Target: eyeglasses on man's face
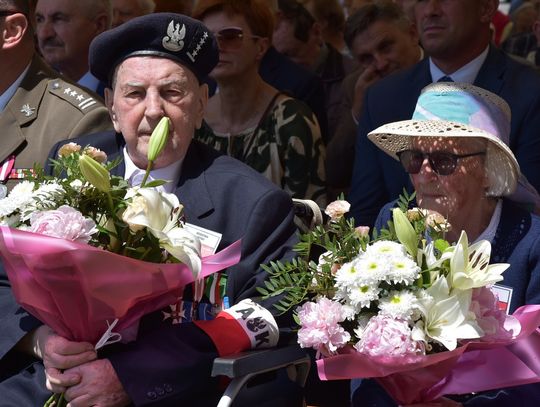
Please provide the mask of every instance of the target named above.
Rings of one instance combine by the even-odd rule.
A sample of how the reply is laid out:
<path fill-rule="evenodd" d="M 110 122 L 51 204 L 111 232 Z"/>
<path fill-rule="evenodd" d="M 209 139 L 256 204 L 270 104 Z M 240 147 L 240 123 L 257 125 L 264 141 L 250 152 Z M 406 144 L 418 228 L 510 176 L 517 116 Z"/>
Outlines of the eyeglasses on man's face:
<path fill-rule="evenodd" d="M 444 176 L 453 174 L 456 168 L 457 168 L 458 160 L 470 157 L 485 155 L 485 152 L 479 152 L 460 155 L 442 151 L 438 151 L 427 153 L 417 150 L 404 150 L 397 153 L 400 161 L 406 171 L 410 174 L 418 174 L 420 171 L 424 161 L 427 157 L 430 166 L 436 174 Z"/>
<path fill-rule="evenodd" d="M 238 27 L 226 27 L 214 33 L 217 39 L 218 44 L 221 49 L 234 50 L 241 48 L 245 35 L 242 28 Z M 253 39 L 259 39 L 263 37 L 252 35 L 247 37 Z"/>

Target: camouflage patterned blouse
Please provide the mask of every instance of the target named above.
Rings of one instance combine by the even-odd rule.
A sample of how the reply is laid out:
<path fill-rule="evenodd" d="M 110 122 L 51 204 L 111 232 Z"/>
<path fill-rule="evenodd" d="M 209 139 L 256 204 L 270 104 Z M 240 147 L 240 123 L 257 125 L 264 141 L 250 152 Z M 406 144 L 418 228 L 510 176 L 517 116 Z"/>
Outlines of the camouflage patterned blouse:
<path fill-rule="evenodd" d="M 196 132 L 195 138 L 219 151 L 242 161 L 258 171 L 290 194 L 293 198 L 311 199 L 317 202 L 320 206 L 325 207 L 326 201 L 324 159 L 324 148 L 318 123 L 314 115 L 308 107 L 302 102 L 289 97 L 280 97 L 262 121 L 255 135 L 256 127 L 245 130 L 242 134 L 231 135 L 215 133 L 207 126 Z"/>

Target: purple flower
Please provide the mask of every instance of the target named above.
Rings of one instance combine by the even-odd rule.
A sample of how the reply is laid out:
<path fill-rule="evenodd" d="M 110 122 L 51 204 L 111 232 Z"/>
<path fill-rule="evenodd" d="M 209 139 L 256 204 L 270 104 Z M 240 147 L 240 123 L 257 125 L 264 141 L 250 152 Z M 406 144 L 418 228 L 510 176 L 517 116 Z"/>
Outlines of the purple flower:
<path fill-rule="evenodd" d="M 412 340 L 412 330 L 406 321 L 399 319 L 394 319 L 388 316 L 382 315 L 378 315 L 371 318 L 363 331 L 361 339 L 354 347 L 360 352 L 372 356 L 396 356 L 419 355 L 425 354 L 425 346 L 424 342 Z"/>
<path fill-rule="evenodd" d="M 90 239 L 92 234 L 97 232 L 96 226 L 93 220 L 84 217 L 80 212 L 69 206 L 64 205 L 55 210 L 41 211 L 33 213 L 30 218 L 30 226 L 29 231 L 36 233 L 83 243 L 87 243 Z"/>
<path fill-rule="evenodd" d="M 327 356 L 334 354 L 350 340 L 350 334 L 344 330 L 345 329 L 338 324 L 344 321 L 345 315 L 342 305 L 325 297 L 321 297 L 315 302 L 309 302 L 299 307 L 298 312 L 301 328 L 298 333 L 298 342 L 302 348 L 310 347 L 317 350 L 317 354 L 321 354 Z"/>

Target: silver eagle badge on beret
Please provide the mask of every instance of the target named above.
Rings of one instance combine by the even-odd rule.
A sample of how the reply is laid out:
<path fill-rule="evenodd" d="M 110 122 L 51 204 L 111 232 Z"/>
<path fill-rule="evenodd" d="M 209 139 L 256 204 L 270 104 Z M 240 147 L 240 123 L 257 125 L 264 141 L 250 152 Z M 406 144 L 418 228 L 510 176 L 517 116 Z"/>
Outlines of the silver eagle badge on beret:
<path fill-rule="evenodd" d="M 186 33 L 186 28 L 183 23 L 180 29 L 180 23 L 175 24 L 174 20 L 171 20 L 168 26 L 167 31 L 167 35 L 163 37 L 162 42 L 163 47 L 168 50 L 172 52 L 176 52 L 181 50 L 184 46 L 184 40 Z"/>

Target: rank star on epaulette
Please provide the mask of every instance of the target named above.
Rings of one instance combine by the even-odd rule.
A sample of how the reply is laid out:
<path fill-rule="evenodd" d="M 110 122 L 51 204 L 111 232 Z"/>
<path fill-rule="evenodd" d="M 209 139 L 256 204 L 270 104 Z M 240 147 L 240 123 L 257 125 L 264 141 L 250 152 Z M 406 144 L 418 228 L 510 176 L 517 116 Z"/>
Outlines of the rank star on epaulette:
<path fill-rule="evenodd" d="M 20 112 L 24 114 L 27 117 L 33 116 L 32 115 L 36 109 L 29 106 L 31 105 L 27 104 L 24 104 L 21 109 Z"/>

